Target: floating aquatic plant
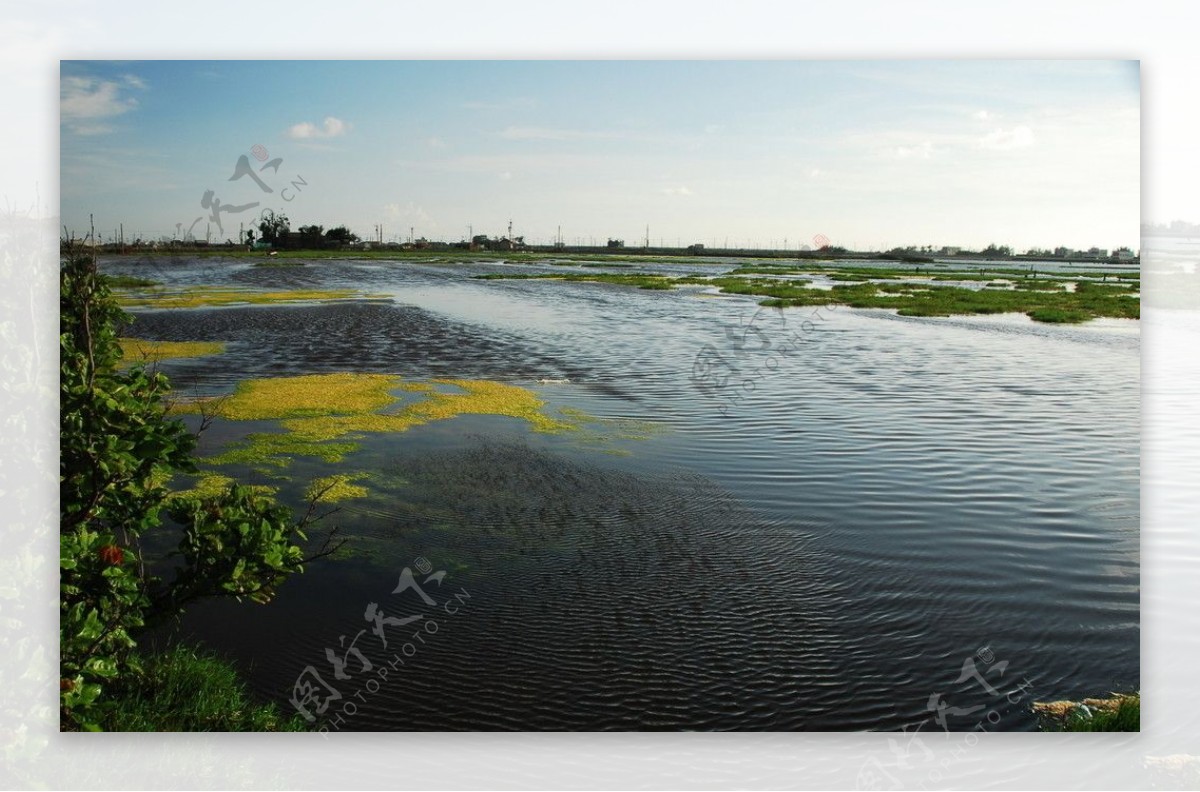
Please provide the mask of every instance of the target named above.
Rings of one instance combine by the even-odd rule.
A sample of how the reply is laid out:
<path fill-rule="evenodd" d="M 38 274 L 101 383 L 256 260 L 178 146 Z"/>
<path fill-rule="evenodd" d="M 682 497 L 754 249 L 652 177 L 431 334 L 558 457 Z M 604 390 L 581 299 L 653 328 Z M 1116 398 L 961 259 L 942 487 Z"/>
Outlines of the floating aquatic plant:
<path fill-rule="evenodd" d="M 350 483 L 366 477 L 366 473 L 338 474 L 313 480 L 306 490 L 305 495 L 306 500 L 324 503 L 333 503 L 349 499 L 366 497 L 369 493 L 365 487 Z"/>
<path fill-rule="evenodd" d="M 322 302 L 353 299 L 391 299 L 388 295 L 370 294 L 348 289 L 269 291 L 258 291 L 229 287 L 200 287 L 177 290 L 154 290 L 120 295 L 117 300 L 121 306 L 132 308 L 150 308 L 175 309 L 237 305 L 269 304 L 299 302 Z"/>
<path fill-rule="evenodd" d="M 288 433 L 254 433 L 239 441 L 229 445 L 219 455 L 208 457 L 203 461 L 212 465 L 244 464 L 258 471 L 266 473 L 272 468 L 287 467 L 295 456 L 314 457 L 328 463 L 341 462 L 347 454 L 357 450 L 359 444 L 352 442 L 317 442 Z"/>
<path fill-rule="evenodd" d="M 253 433 L 204 460 L 209 465 L 244 464 L 265 473 L 288 466 L 296 456 L 314 457 L 330 463 L 339 462 L 359 447 L 357 440 L 367 433 L 401 433 L 411 428 L 464 415 L 502 416 L 524 420 L 533 431 L 543 433 L 575 433 L 582 445 L 609 446 L 614 439 L 643 440 L 661 429 L 657 424 L 643 421 L 598 418 L 572 408 L 563 408 L 555 417 L 544 412 L 545 404 L 532 390 L 497 382 L 459 379 L 436 379 L 429 382 L 403 382 L 399 376 L 361 373 L 337 373 L 248 380 L 240 383 L 234 393 L 222 399 L 187 403 L 176 408 L 180 412 L 206 412 L 230 420 L 280 420 L 284 433 Z M 346 481 L 338 482 L 337 492 L 365 490 Z M 417 400 L 403 404 L 397 390 L 417 394 Z"/>
<path fill-rule="evenodd" d="M 390 405 L 396 400 L 390 393 L 402 383 L 397 376 L 360 373 L 335 373 L 249 380 L 239 383 L 233 394 L 219 400 L 215 408 L 218 416 L 234 420 L 277 419 L 370 413 Z"/>
<path fill-rule="evenodd" d="M 152 341 L 134 338 L 118 338 L 122 351 L 120 366 L 129 366 L 141 363 L 149 364 L 169 359 L 191 358 L 221 354 L 225 349 L 225 342 L 185 341 Z"/>
<path fill-rule="evenodd" d="M 526 420 L 534 431 L 550 433 L 573 430 L 573 425 L 545 415 L 540 409 L 545 405 L 532 392 L 520 387 L 487 381 L 437 379 L 435 383 L 461 388 L 461 393 L 438 392 L 428 385 L 410 386 L 410 390 L 424 391 L 426 397 L 392 412 L 381 413 L 367 409 L 354 411 L 330 410 L 322 416 L 287 418 L 281 423 L 285 428 L 301 437 L 315 441 L 330 440 L 350 434 L 369 432 L 401 432 L 420 425 L 468 414 L 508 416 Z M 370 375 L 345 375 L 353 377 Z"/>
<path fill-rule="evenodd" d="M 191 497 L 204 499 L 217 497 L 224 493 L 237 482 L 231 477 L 216 473 L 204 472 L 199 475 L 195 485 L 188 489 L 174 492 L 168 495 L 168 499 L 187 498 Z M 249 485 L 249 489 L 261 494 L 274 494 L 278 488 L 262 485 Z"/>

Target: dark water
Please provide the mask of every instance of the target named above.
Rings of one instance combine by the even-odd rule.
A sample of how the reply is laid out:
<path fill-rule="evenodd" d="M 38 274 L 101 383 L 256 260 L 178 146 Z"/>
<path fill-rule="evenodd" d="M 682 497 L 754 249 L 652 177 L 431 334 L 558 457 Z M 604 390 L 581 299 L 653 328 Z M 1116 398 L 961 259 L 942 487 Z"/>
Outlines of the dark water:
<path fill-rule="evenodd" d="M 339 371 L 496 380 L 534 389 L 555 409 L 572 406 L 602 418 L 659 423 L 645 439 L 624 439 L 618 423 L 597 425 L 592 436 L 538 435 L 513 418 L 464 417 L 370 440 L 338 467 L 297 461 L 280 494 L 295 499 L 306 476 L 363 470 L 376 497 L 348 502 L 331 519 L 356 540 L 350 560 L 314 564 L 267 607 L 217 603 L 190 612 L 182 631 L 237 660 L 256 692 L 288 709 L 294 683 L 309 665 L 343 696 L 324 713 L 341 729 L 899 729 L 1032 729 L 1029 703 L 1139 687 L 1139 333 L 1136 321 L 1102 320 L 1071 328 L 1035 324 L 1020 316 L 924 319 L 853 309 L 760 311 L 752 299 L 594 284 L 469 280 L 482 272 L 564 270 L 543 266 L 331 262 L 286 269 L 249 268 L 245 263 L 191 260 L 161 265 L 108 265 L 174 282 L 276 288 L 352 287 L 392 295 L 387 302 L 140 312 L 133 332 L 148 339 L 229 341 L 225 355 L 163 365 L 179 388 L 194 393 L 224 393 L 242 378 Z M 402 570 L 423 558 L 446 575 L 423 586 L 433 608 L 412 591 L 393 594 Z M 363 615 L 370 602 L 392 617 L 422 615 L 418 623 L 385 627 L 386 648 Z M 339 681 L 325 653 L 356 637 L 362 660 L 351 657 Z M 699 388 L 694 380 L 705 373 L 730 374 L 723 388 Z M 217 427 L 205 443 L 214 448 L 232 429 Z M 660 269 L 687 274 L 703 267 L 676 263 Z"/>

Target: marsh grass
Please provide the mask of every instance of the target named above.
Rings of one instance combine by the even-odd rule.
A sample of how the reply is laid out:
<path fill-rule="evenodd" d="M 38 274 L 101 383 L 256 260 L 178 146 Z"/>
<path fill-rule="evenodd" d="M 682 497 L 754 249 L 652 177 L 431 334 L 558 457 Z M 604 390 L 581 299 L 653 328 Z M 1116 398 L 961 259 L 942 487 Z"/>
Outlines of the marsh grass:
<path fill-rule="evenodd" d="M 1040 276 L 1027 270 L 989 269 L 988 274 L 939 272 L 935 275 L 918 275 L 920 268 L 820 267 L 756 265 L 736 269 L 731 273 L 710 278 L 693 275 L 673 278 L 646 273 L 575 275 L 543 274 L 489 274 L 474 277 L 481 279 L 515 279 L 591 281 L 663 290 L 683 285 L 705 285 L 717 287 L 724 294 L 766 296 L 761 305 L 771 307 L 843 305 L 858 308 L 894 309 L 902 316 L 929 317 L 981 314 L 1024 313 L 1035 321 L 1050 323 L 1078 323 L 1101 317 L 1140 319 L 1140 302 L 1133 294 L 1137 284 L 1075 280 L 1081 276 Z M 746 277 L 750 273 L 821 275 L 838 282 L 830 290 L 808 288 L 812 281 L 800 278 L 786 280 Z M 969 288 L 953 282 L 973 281 L 992 288 Z M 1022 275 L 1012 282 L 996 282 L 996 275 Z M 1066 285 L 1073 282 L 1076 289 L 1068 291 Z"/>
<path fill-rule="evenodd" d="M 233 666 L 212 654 L 176 644 L 166 651 L 142 659 L 142 671 L 128 679 L 122 679 L 107 688 L 99 708 L 98 724 L 104 731 L 129 732 L 204 732 L 307 731 L 306 723 L 298 714 L 284 715 L 275 705 L 255 703 Z"/>
<path fill-rule="evenodd" d="M 952 286 L 927 286 L 892 284 L 885 289 L 879 284 L 869 283 L 835 286 L 825 293 L 814 290 L 763 301 L 761 305 L 773 307 L 842 304 L 857 308 L 890 308 L 905 316 L 929 317 L 980 314 L 1024 313 L 1035 321 L 1051 323 L 1077 323 L 1100 317 L 1140 318 L 1140 302 L 1129 294 L 1127 290 L 1081 282 L 1074 293 L 1056 289 L 1050 291 L 1014 289 L 974 289 Z M 765 290 L 753 293 L 770 294 Z"/>
<path fill-rule="evenodd" d="M 1115 694 L 1105 699 L 1087 698 L 1080 702 L 1067 700 L 1050 702 L 1036 702 L 1031 709 L 1039 716 L 1041 730 L 1046 731 L 1089 732 L 1140 732 L 1140 693 L 1127 694 Z"/>

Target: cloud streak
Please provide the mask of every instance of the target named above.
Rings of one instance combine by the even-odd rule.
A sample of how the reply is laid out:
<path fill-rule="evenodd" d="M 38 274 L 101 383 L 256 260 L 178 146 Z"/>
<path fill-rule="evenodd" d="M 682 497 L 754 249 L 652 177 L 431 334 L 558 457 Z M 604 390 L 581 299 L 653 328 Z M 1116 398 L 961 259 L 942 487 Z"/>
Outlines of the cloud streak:
<path fill-rule="evenodd" d="M 1010 129 L 997 129 L 985 135 L 979 139 L 979 148 L 991 150 L 1008 150 L 1024 148 L 1034 145 L 1034 135 L 1032 129 L 1025 125 L 1020 125 Z"/>
<path fill-rule="evenodd" d="M 344 136 L 350 130 L 350 124 L 333 116 L 326 116 L 320 127 L 308 121 L 298 123 L 290 127 L 285 134 L 290 138 L 297 140 L 326 139 Z"/>
<path fill-rule="evenodd" d="M 86 76 L 71 76 L 63 77 L 60 84 L 60 121 L 69 131 L 81 135 L 104 134 L 115 130 L 108 121 L 136 109 L 138 105 L 138 98 L 128 95 L 130 90 L 146 90 L 146 83 L 136 76 L 128 75 L 118 80 L 104 80 Z"/>

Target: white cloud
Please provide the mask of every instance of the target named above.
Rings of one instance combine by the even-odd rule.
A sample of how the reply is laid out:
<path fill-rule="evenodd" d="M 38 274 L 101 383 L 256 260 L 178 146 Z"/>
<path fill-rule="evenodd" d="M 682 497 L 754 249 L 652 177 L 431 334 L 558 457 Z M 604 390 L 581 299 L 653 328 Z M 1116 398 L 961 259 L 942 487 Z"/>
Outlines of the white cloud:
<path fill-rule="evenodd" d="M 333 116 L 326 116 L 320 127 L 306 121 L 294 125 L 287 130 L 286 135 L 293 139 L 322 139 L 338 137 L 347 133 L 351 125 Z"/>
<path fill-rule="evenodd" d="M 446 148 L 448 144 L 443 140 L 437 137 L 431 137 L 426 140 L 426 145 L 431 148 L 440 149 Z"/>
<path fill-rule="evenodd" d="M 933 148 L 931 141 L 926 140 L 917 145 L 911 146 L 898 146 L 895 150 L 895 156 L 901 159 L 928 159 L 931 157 Z"/>
<path fill-rule="evenodd" d="M 101 79 L 83 76 L 62 77 L 60 88 L 60 119 L 75 134 L 93 135 L 111 132 L 114 128 L 102 120 L 114 118 L 135 109 L 138 105 L 137 98 L 127 95 L 128 88 L 145 89 L 145 83 L 139 78 L 128 76 L 119 81 Z"/>
<path fill-rule="evenodd" d="M 503 181 L 511 180 L 513 175 L 510 171 L 505 171 L 498 174 L 498 178 Z"/>
<path fill-rule="evenodd" d="M 980 110 L 972 114 L 972 118 L 981 121 L 986 121 L 995 119 L 997 116 L 986 110 Z"/>
<path fill-rule="evenodd" d="M 667 195 L 678 196 L 689 196 L 693 194 L 689 188 L 685 186 L 681 186 L 677 187 L 672 187 L 663 189 L 662 192 Z"/>
<path fill-rule="evenodd" d="M 980 148 L 992 150 L 1009 150 L 1028 147 L 1034 145 L 1034 135 L 1031 127 L 1020 125 L 1008 130 L 998 128 L 979 139 L 978 144 Z"/>
<path fill-rule="evenodd" d="M 71 131 L 80 136 L 92 136 L 106 134 L 115 131 L 115 127 L 107 124 L 97 124 L 87 123 L 81 124 L 77 123 L 71 125 Z"/>
<path fill-rule="evenodd" d="M 403 203 L 389 203 L 384 205 L 383 209 L 385 220 L 393 223 L 400 222 L 406 225 L 425 230 L 425 234 L 438 228 L 438 224 L 424 208 L 412 201 L 407 201 Z M 421 234 L 421 230 L 415 233 Z"/>

